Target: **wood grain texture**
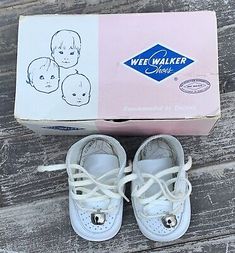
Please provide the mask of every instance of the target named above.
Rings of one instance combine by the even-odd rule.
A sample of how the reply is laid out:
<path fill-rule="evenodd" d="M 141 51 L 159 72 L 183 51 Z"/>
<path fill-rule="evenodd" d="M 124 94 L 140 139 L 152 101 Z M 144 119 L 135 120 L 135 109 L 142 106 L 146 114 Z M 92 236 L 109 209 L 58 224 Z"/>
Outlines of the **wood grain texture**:
<path fill-rule="evenodd" d="M 169 247 L 169 246 L 160 250 L 161 253 L 223 253 L 230 253 L 235 252 L 235 236 L 233 235 L 229 235 L 231 236 L 228 236 L 206 240 L 202 240 L 190 243 L 180 244 L 174 245 Z M 151 250 L 151 252 L 159 252 L 159 249 L 153 249 L 155 250 Z M 150 252 L 146 250 L 145 251 L 141 251 L 142 253 L 146 252 Z"/>
<path fill-rule="evenodd" d="M 139 251 L 137 251 L 143 253 L 147 252 L 151 252 L 172 253 L 222 253 L 220 252 L 227 253 L 231 253 L 235 252 L 235 239 L 234 235 L 230 235 L 232 236 L 228 236 L 211 239 L 207 240 L 203 240 L 190 243 L 179 244 L 165 247 L 165 248 L 158 249 Z M 24 253 L 21 251 L 3 250 L 0 249 L 0 253 Z M 105 251 L 91 249 L 92 250 L 87 250 L 83 252 L 103 252 Z M 75 250 L 70 251 L 76 253 L 80 253 L 79 249 Z M 111 251 L 115 253 L 119 251 Z"/>
<path fill-rule="evenodd" d="M 14 120 L 10 110 L 9 115 L 2 118 L 0 122 L 0 129 L 1 133 L 0 138 L 0 172 L 1 206 L 7 206 L 26 202 L 30 202 L 44 198 L 49 198 L 63 194 L 67 188 L 67 184 L 66 173 L 62 172 L 56 173 L 51 173 L 49 176 L 45 174 L 37 173 L 35 168 L 39 165 L 44 165 L 60 163 L 64 163 L 65 158 L 67 151 L 71 145 L 82 137 L 70 136 L 38 136 L 34 134 L 29 130 L 17 124 Z M 222 118 L 216 125 L 212 133 L 208 136 L 201 137 L 189 136 L 179 137 L 185 151 L 186 156 L 191 155 L 193 158 L 194 168 L 207 165 L 233 161 L 235 152 L 235 92 L 222 94 Z M 137 149 L 141 143 L 146 137 L 119 137 L 121 143 L 125 148 L 129 159 L 132 159 Z M 4 103 L 9 105 L 9 96 L 3 99 Z M 14 99 L 11 99 L 12 104 Z"/>
<path fill-rule="evenodd" d="M 235 91 L 235 75 L 234 71 L 235 67 L 234 55 L 235 45 L 235 1 L 233 0 L 200 1 L 192 0 L 157 1 L 147 0 L 121 0 L 117 1 L 103 0 L 95 0 L 67 1 L 63 0 L 59 1 L 53 0 L 49 1 L 23 0 L 11 1 L 0 1 L 0 53 L 1 57 L 0 66 L 0 75 L 6 75 L 10 74 L 15 75 L 16 63 L 17 39 L 17 32 L 19 15 L 51 14 L 60 13 L 74 14 L 95 13 L 118 13 L 141 12 L 193 11 L 204 10 L 212 10 L 216 11 L 218 23 L 219 58 L 220 81 L 221 87 L 221 92 L 231 91 Z"/>
<path fill-rule="evenodd" d="M 155 1 L 151 0 L 82 0 L 78 1 L 70 0 L 0 0 L 0 7 L 0 253 L 41 252 L 137 252 L 188 253 L 230 253 L 235 252 L 235 145 L 235 34 L 235 0 L 210 0 L 206 1 L 184 0 Z M 183 145 L 186 155 L 192 155 L 194 161 L 193 170 L 188 174 L 193 186 L 192 201 L 192 220 L 189 230 L 182 239 L 169 243 L 155 243 L 146 239 L 140 232 L 136 224 L 130 204 L 125 204 L 123 225 L 119 234 L 113 239 L 107 242 L 94 243 L 83 240 L 74 233 L 69 223 L 69 219 L 67 203 L 67 172 L 41 173 L 36 172 L 37 165 L 46 164 L 63 163 L 68 149 L 73 143 L 82 137 L 72 136 L 38 136 L 16 123 L 13 116 L 14 103 L 18 21 L 19 15 L 51 14 L 60 13 L 72 14 L 99 13 L 159 12 L 174 11 L 194 11 L 196 10 L 216 10 L 218 25 L 219 67 L 220 77 L 220 85 L 222 108 L 222 119 L 217 123 L 213 132 L 208 137 L 178 137 Z M 125 147 L 129 159 L 133 158 L 138 147 L 145 137 L 119 137 L 120 142 Z"/>
<path fill-rule="evenodd" d="M 202 168 L 189 171 L 189 178 L 192 183 L 193 191 L 191 198 L 192 208 L 192 218 L 190 227 L 188 231 L 182 238 L 174 242 L 162 243 L 156 243 L 148 240 L 140 233 L 135 220 L 132 209 L 130 204 L 125 204 L 123 225 L 119 234 L 111 240 L 106 242 L 94 243 L 83 240 L 74 233 L 70 225 L 68 210 L 68 201 L 67 196 L 42 201 L 38 201 L 27 205 L 23 204 L 18 206 L 2 208 L 0 210 L 0 216 L 2 219 L 0 229 L 0 249 L 19 252 L 109 252 L 130 252 L 154 249 L 154 251 L 169 252 L 223 252 L 219 250 L 228 248 L 227 252 L 233 252 L 234 246 L 235 220 L 234 212 L 235 208 L 235 162 Z"/>

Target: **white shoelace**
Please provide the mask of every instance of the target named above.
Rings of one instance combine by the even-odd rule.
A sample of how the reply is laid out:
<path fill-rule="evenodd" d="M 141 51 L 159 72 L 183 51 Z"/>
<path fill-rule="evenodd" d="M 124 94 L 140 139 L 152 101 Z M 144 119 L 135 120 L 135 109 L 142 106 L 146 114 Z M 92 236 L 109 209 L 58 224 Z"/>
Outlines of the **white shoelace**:
<path fill-rule="evenodd" d="M 99 177 L 96 177 L 90 174 L 86 169 L 81 166 L 77 164 L 69 164 L 69 171 L 75 170 L 77 172 L 70 175 L 68 179 L 69 186 L 71 190 L 70 191 L 71 196 L 75 200 L 79 200 L 75 202 L 80 208 L 84 210 L 93 212 L 98 210 L 97 209 L 87 208 L 80 204 L 84 201 L 96 201 L 108 199 L 119 199 L 124 196 L 125 199 L 128 200 L 125 195 L 123 191 L 124 191 L 124 184 L 120 185 L 122 181 L 118 180 L 118 174 L 120 170 L 119 168 L 111 170 Z M 67 169 L 66 164 L 57 164 L 59 165 L 40 166 L 36 169 L 40 172 L 42 172 L 49 171 L 47 172 L 62 170 Z M 131 172 L 131 166 L 129 166 L 124 168 L 124 173 L 127 173 Z M 107 212 L 111 211 L 116 207 L 110 207 L 106 209 L 102 209 L 102 212 Z"/>
<path fill-rule="evenodd" d="M 171 213 L 174 214 L 178 212 L 182 207 L 181 203 L 191 194 L 192 188 L 191 184 L 187 178 L 186 179 L 184 173 L 190 169 L 192 165 L 192 159 L 190 156 L 187 163 L 182 166 L 177 166 L 169 168 L 159 172 L 154 175 L 147 173 L 140 173 L 144 181 L 142 185 L 139 189 L 134 189 L 132 193 L 132 197 L 137 198 L 140 204 L 145 205 L 143 206 L 150 205 L 155 201 L 160 199 L 162 200 L 166 200 L 170 201 L 174 203 L 178 203 Z M 143 196 L 146 192 L 154 183 L 157 183 L 160 187 L 161 190 L 155 194 L 149 197 L 145 197 Z M 134 173 L 126 176 L 120 180 L 119 185 L 121 187 L 126 184 L 126 183 L 137 179 L 138 175 Z M 169 174 L 173 174 L 177 172 L 177 176 L 166 181 L 161 178 L 164 176 Z M 146 213 L 141 213 L 141 215 L 148 218 L 161 216 L 164 214 L 148 215 L 144 214 Z M 172 192 L 168 187 L 174 183 L 174 189 Z M 182 191 L 182 183 L 185 183 L 185 190 Z M 123 192 L 123 197 L 125 197 Z"/>
<path fill-rule="evenodd" d="M 74 200 L 79 200 L 76 202 L 81 209 L 92 211 L 90 212 L 96 211 L 96 209 L 90 209 L 82 206 L 79 202 L 86 201 L 95 201 L 109 199 L 113 198 L 118 199 L 122 197 L 129 202 L 129 200 L 124 193 L 124 186 L 129 182 L 137 179 L 138 175 L 134 173 L 125 176 L 119 180 L 118 180 L 117 176 L 120 169 L 115 169 L 111 170 L 99 177 L 95 177 L 89 173 L 81 166 L 77 164 L 70 164 L 69 167 L 70 170 L 74 169 L 78 171 L 68 178 L 69 187 L 71 187 L 71 195 Z M 137 198 L 139 202 L 144 205 L 148 205 L 161 198 L 177 203 L 181 203 L 191 194 L 192 188 L 191 184 L 187 178 L 182 175 L 192 167 L 192 159 L 190 156 L 188 161 L 185 165 L 172 167 L 164 170 L 154 175 L 147 173 L 143 173 L 141 174 L 144 181 L 143 185 L 138 189 L 134 189 L 132 193 L 132 197 Z M 39 166 L 37 170 L 41 172 L 49 171 L 47 172 L 62 170 L 66 169 L 66 164 L 58 164 L 60 165 Z M 159 185 L 161 190 L 155 194 L 149 197 L 142 197 L 144 194 L 155 182 Z M 177 172 L 177 177 L 164 181 L 162 177 L 169 174 L 173 174 Z M 124 173 L 128 173 L 132 171 L 132 165 L 124 168 Z M 179 190 L 181 182 L 185 182 L 185 191 Z M 151 217 L 162 216 L 162 214 L 152 215 L 146 215 L 141 213 L 142 216 L 147 217 Z M 182 205 L 178 205 L 171 213 L 177 213 Z M 111 211 L 116 207 L 112 207 L 107 209 L 102 209 L 103 212 L 107 212 Z M 172 192 L 168 187 L 174 183 L 174 189 Z"/>

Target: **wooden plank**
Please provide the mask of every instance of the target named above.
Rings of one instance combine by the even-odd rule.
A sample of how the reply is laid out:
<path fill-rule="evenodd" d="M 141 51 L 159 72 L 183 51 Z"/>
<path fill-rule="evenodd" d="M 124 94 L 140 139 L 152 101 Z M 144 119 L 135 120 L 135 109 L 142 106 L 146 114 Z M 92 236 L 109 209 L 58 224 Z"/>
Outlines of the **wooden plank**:
<path fill-rule="evenodd" d="M 40 198 L 50 198 L 53 196 L 59 196 L 64 193 L 67 180 L 63 172 L 47 174 L 36 173 L 36 169 L 37 165 L 48 164 L 63 163 L 68 149 L 76 141 L 82 137 L 66 136 L 38 136 L 25 128 L 18 125 L 14 120 L 10 110 L 9 115 L 2 117 L 0 123 L 0 166 L 0 178 L 2 205 L 7 206 L 37 200 Z M 192 155 L 194 164 L 194 168 L 211 164 L 226 162 L 234 160 L 235 146 L 235 92 L 222 94 L 222 118 L 217 124 L 213 132 L 208 136 L 201 137 L 197 136 L 190 137 L 190 136 L 179 137 L 187 156 Z M 138 147 L 146 137 L 120 137 L 119 139 L 125 148 L 129 158 L 132 159 Z M 13 103 L 14 98 L 2 97 L 1 101 L 5 104 Z"/>
<path fill-rule="evenodd" d="M 231 253 L 235 252 L 235 236 L 233 235 L 230 235 L 222 237 L 209 239 L 204 241 L 204 240 L 193 242 L 186 243 L 169 246 L 163 247 L 160 250 L 161 253 L 204 253 L 202 252 L 211 253 L 220 253 L 222 252 L 227 253 Z M 2 250 L 0 248 L 0 253 L 23 253 L 22 251 Z M 141 253 L 154 252 L 159 252 L 159 248 L 155 249 L 153 249 L 141 251 Z M 84 252 L 94 252 L 94 249 L 92 249 L 94 248 L 83 251 Z M 77 249 L 71 252 L 77 253 L 80 253 L 79 249 Z M 99 249 L 95 251 L 96 252 L 105 252 L 104 250 L 100 249 Z M 121 251 L 116 250 L 112 252 L 118 253 L 116 252 L 123 252 Z M 61 252 L 66 252 L 60 250 L 59 249 L 58 253 Z M 44 251 L 46 252 L 50 252 L 54 253 L 55 252 L 49 251 Z M 25 250 L 24 253 L 26 252 Z"/>
<path fill-rule="evenodd" d="M 17 33 L 18 21 L 19 15 L 26 15 L 62 13 L 74 14 L 81 13 L 117 13 L 140 12 L 183 11 L 208 10 L 216 10 L 218 22 L 219 58 L 220 62 L 219 66 L 220 74 L 221 91 L 235 91 L 235 71 L 234 73 L 235 63 L 233 53 L 235 49 L 235 2 L 231 0 L 203 1 L 199 2 L 191 0 L 163 1 L 140 0 L 130 1 L 125 0 L 117 1 L 109 1 L 105 0 L 101 1 L 96 0 L 70 1 L 46 1 L 20 0 L 18 1 L 4 1 L 0 3 L 0 54 L 1 58 L 0 65 L 0 74 L 14 74 L 16 67 Z"/>
<path fill-rule="evenodd" d="M 0 2 L 0 25 L 17 23 L 18 16 L 22 14 L 25 15 L 55 13 L 71 13 L 75 14 L 82 13 L 80 14 L 89 13 L 118 13 L 141 12 L 160 12 L 183 11 L 190 11 L 209 10 L 216 11 L 218 18 L 218 26 L 220 27 L 226 25 L 234 24 L 234 6 L 235 4 L 233 0 L 224 0 L 197 2 L 193 0 L 186 0 L 164 1 L 160 2 L 148 0 L 121 0 L 117 1 L 107 0 L 93 0 L 71 1 L 61 0 L 63 1 L 53 1 L 43 0 L 39 2 L 36 0 L 4 0 Z M 7 15 L 8 19 L 3 20 Z"/>
<path fill-rule="evenodd" d="M 230 253 L 235 252 L 235 236 L 233 235 L 229 235 L 221 238 L 215 238 L 207 240 L 202 240 L 194 242 L 187 243 L 174 245 L 165 247 L 166 248 L 161 249 L 161 253 L 204 253 L 202 252 L 211 253 L 219 253 L 223 252 L 226 253 Z M 153 252 L 159 252 L 159 249 L 155 249 L 149 251 Z M 142 253 L 146 252 L 150 252 L 147 250 L 145 251 L 141 251 Z"/>
<path fill-rule="evenodd" d="M 1 223 L 0 228 L 0 253 L 29 252 L 129 252 L 135 251 L 177 253 L 226 252 L 235 252 L 235 224 L 234 210 L 235 206 L 234 195 L 235 191 L 234 182 L 234 176 L 235 162 L 203 168 L 195 169 L 199 166 L 233 161 L 235 150 L 235 129 L 234 125 L 235 111 L 235 63 L 234 59 L 235 39 L 235 2 L 231 0 L 203 1 L 187 0 L 179 1 L 125 0 L 116 1 L 104 0 L 61 1 L 11 0 L 1 0 L 0 5 L 0 147 L 0 208 Z M 144 238 L 139 231 L 134 218 L 131 206 L 126 204 L 125 209 L 124 224 L 119 234 L 111 241 L 100 243 L 93 243 L 80 239 L 72 230 L 69 224 L 67 205 L 67 185 L 66 172 L 40 174 L 35 171 L 36 166 L 40 164 L 63 163 L 68 147 L 75 141 L 75 137 L 39 137 L 16 123 L 12 115 L 14 104 L 18 17 L 22 14 L 27 15 L 47 13 L 113 13 L 200 10 L 216 10 L 218 19 L 220 84 L 222 93 L 231 92 L 222 96 L 222 106 L 223 118 L 217 125 L 213 133 L 208 137 L 179 137 L 187 154 L 191 154 L 194 159 L 194 169 L 190 173 L 190 179 L 193 185 L 192 204 L 192 221 L 188 233 L 181 239 L 174 242 L 162 244 L 151 242 Z M 121 137 L 120 141 L 125 146 L 129 158 L 132 158 L 136 150 L 145 137 L 133 137 L 129 138 Z"/>
<path fill-rule="evenodd" d="M 193 192 L 191 197 L 192 209 L 192 218 L 190 227 L 187 233 L 180 239 L 173 242 L 163 243 L 158 243 L 150 241 L 141 234 L 137 226 L 132 209 L 130 204 L 125 204 L 123 225 L 119 234 L 111 240 L 106 242 L 94 243 L 83 240 L 74 233 L 69 223 L 68 206 L 68 201 L 67 196 L 11 207 L 1 208 L 0 211 L 1 222 L 0 231 L 0 248 L 7 251 L 26 252 L 130 252 L 146 250 L 150 250 L 165 252 L 223 252 L 234 252 L 234 243 L 235 221 L 234 213 L 235 205 L 235 161 L 230 163 L 201 168 L 189 171 L 189 178 L 193 186 Z"/>

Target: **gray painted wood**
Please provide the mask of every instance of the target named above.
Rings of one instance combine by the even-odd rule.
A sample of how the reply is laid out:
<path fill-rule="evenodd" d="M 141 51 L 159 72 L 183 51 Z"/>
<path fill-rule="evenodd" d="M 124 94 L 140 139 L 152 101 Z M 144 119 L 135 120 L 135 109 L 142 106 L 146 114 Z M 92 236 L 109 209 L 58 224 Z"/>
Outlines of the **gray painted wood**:
<path fill-rule="evenodd" d="M 0 7 L 0 253 L 27 252 L 130 252 L 138 251 L 147 252 L 185 253 L 194 253 L 209 252 L 213 253 L 222 252 L 228 253 L 235 252 L 235 219 L 234 215 L 235 205 L 234 171 L 235 167 L 234 157 L 235 151 L 235 55 L 235 0 L 200 1 L 190 0 L 159 1 L 145 0 L 121 0 L 117 1 L 105 0 L 58 1 L 54 0 L 0 0 Z M 38 174 L 35 169 L 37 165 L 59 163 L 63 163 L 68 148 L 81 137 L 38 136 L 15 122 L 13 115 L 15 88 L 16 55 L 17 47 L 17 31 L 19 15 L 29 15 L 53 13 L 65 13 L 69 14 L 88 13 L 118 13 L 141 12 L 184 11 L 194 11 L 197 10 L 216 10 L 218 25 L 218 34 L 220 85 L 222 104 L 222 118 L 217 124 L 213 132 L 207 137 L 179 137 L 187 155 L 193 155 L 194 168 L 190 173 L 190 179 L 193 185 L 192 204 L 192 221 L 189 230 L 183 238 L 174 242 L 162 244 L 151 242 L 141 235 L 136 224 L 130 204 L 125 204 L 123 227 L 118 235 L 111 241 L 100 243 L 93 243 L 80 239 L 72 230 L 69 224 L 67 205 L 67 179 L 66 172 Z M 145 137 L 120 137 L 119 139 L 127 151 L 128 157 L 132 158 L 136 150 Z"/>
<path fill-rule="evenodd" d="M 231 236 L 228 236 L 212 239 L 193 242 L 175 245 L 164 247 L 166 248 L 157 249 L 152 250 L 148 251 L 148 250 L 141 251 L 142 253 L 149 252 L 173 253 L 222 253 L 220 252 L 227 253 L 231 253 L 235 251 L 235 239 L 234 235 L 229 235 Z M 0 253 L 16 253 L 16 251 L 8 250 L 0 250 Z M 106 252 L 99 249 L 98 251 L 93 249 L 84 251 L 83 252 Z M 72 252 L 77 253 L 81 252 L 78 248 L 77 250 L 69 251 Z M 111 251 L 115 253 L 118 251 Z M 17 253 L 20 253 L 20 251 L 17 251 Z"/>
<path fill-rule="evenodd" d="M 163 253 L 223 253 L 230 253 L 235 252 L 235 236 L 233 235 L 223 237 L 206 240 L 204 240 L 193 242 L 177 245 L 175 245 L 161 249 L 160 252 Z M 151 252 L 159 252 L 159 249 L 153 249 L 155 250 L 151 250 Z M 142 251 L 143 253 L 146 252 L 150 252 L 148 251 Z"/>
<path fill-rule="evenodd" d="M 193 192 L 191 196 L 192 210 L 192 218 L 190 227 L 188 231 L 182 238 L 174 242 L 162 243 L 156 243 L 148 240 L 140 233 L 135 220 L 132 209 L 130 204 L 125 204 L 124 209 L 124 214 L 123 225 L 118 235 L 106 242 L 95 243 L 86 241 L 76 235 L 71 228 L 69 220 L 67 195 L 62 197 L 54 198 L 29 204 L 24 204 L 0 209 L 1 224 L 0 229 L 0 249 L 19 252 L 111 252 L 130 252 L 154 249 L 154 251 L 167 252 L 234 252 L 234 246 L 235 218 L 234 214 L 235 204 L 235 162 L 196 169 L 189 171 L 189 178 L 192 183 L 193 188 Z"/>

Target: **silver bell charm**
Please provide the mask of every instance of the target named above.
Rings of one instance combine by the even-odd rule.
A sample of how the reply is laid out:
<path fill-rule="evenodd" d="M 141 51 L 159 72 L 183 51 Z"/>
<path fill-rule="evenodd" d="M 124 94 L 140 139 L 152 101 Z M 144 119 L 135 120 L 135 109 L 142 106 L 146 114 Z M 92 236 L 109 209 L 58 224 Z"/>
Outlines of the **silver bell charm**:
<path fill-rule="evenodd" d="M 177 221 L 176 216 L 172 214 L 169 214 L 167 215 L 163 217 L 162 216 L 162 221 L 163 225 L 167 228 L 171 228 L 176 226 L 177 225 Z"/>
<path fill-rule="evenodd" d="M 106 220 L 106 216 L 105 213 L 103 213 L 98 210 L 97 211 L 96 213 L 92 213 L 91 216 L 91 220 L 94 225 L 102 225 L 104 224 Z"/>

